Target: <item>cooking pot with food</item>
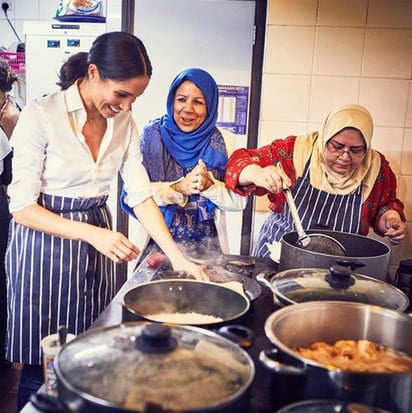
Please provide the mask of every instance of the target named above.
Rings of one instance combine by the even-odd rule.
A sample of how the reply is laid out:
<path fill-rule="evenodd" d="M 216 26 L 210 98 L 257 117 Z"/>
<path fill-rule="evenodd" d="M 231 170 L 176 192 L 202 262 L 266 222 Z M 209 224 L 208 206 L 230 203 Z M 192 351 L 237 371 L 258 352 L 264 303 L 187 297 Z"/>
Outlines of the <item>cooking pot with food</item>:
<path fill-rule="evenodd" d="M 394 413 L 412 413 L 412 400 L 410 393 L 412 382 L 412 372 L 410 364 L 412 360 L 412 317 L 396 311 L 372 305 L 352 302 L 328 301 L 313 301 L 285 307 L 271 314 L 265 322 L 265 333 L 275 348 L 260 353 L 260 361 L 272 371 L 274 404 L 279 406 L 293 402 L 314 399 L 335 399 L 356 402 L 389 410 Z M 346 359 L 347 367 L 343 367 L 334 360 L 319 359 L 315 360 L 302 351 L 315 343 L 323 349 L 340 344 L 342 340 L 361 353 L 367 344 L 367 367 L 361 363 L 355 350 L 341 356 L 342 362 Z M 378 366 L 374 362 L 379 361 Z"/>
<path fill-rule="evenodd" d="M 281 271 L 272 276 L 262 273 L 257 275 L 257 280 L 272 290 L 275 304 L 282 306 L 304 302 L 315 301 L 331 301 L 335 300 L 342 301 L 358 302 L 368 304 L 372 304 L 395 310 L 404 311 L 409 307 L 409 299 L 405 293 L 390 284 L 371 277 L 355 273 L 347 266 L 335 265 L 328 269 L 316 268 L 300 268 Z"/>
<path fill-rule="evenodd" d="M 346 250 L 345 260 L 363 264 L 356 270 L 360 273 L 381 280 L 385 280 L 387 276 L 387 272 L 390 256 L 390 249 L 385 243 L 365 236 L 337 231 L 319 230 L 307 230 L 307 234 L 318 233 L 327 235 L 339 241 Z M 279 266 L 279 271 L 296 268 L 329 268 L 336 263 L 336 260 L 343 257 L 340 255 L 335 255 L 307 250 L 296 245 L 298 238 L 297 232 L 289 232 L 284 234 L 281 240 Z"/>
<path fill-rule="evenodd" d="M 176 413 L 223 412 L 236 413 L 248 411 L 251 384 L 254 378 L 255 368 L 252 359 L 240 346 L 213 332 L 196 327 L 176 326 L 154 323 L 133 322 L 99 329 L 91 329 L 79 335 L 61 350 L 55 362 L 55 367 L 58 384 L 58 397 L 66 412 L 86 413 L 115 412 L 123 413 L 138 412 Z"/>
<path fill-rule="evenodd" d="M 206 326 L 229 322 L 238 319 L 247 313 L 250 307 L 250 301 L 243 291 L 243 286 L 239 282 L 215 283 L 182 278 L 184 279 L 165 279 L 140 284 L 127 292 L 124 296 L 123 301 L 124 307 L 133 314 L 150 321 L 162 322 L 185 325 Z"/>

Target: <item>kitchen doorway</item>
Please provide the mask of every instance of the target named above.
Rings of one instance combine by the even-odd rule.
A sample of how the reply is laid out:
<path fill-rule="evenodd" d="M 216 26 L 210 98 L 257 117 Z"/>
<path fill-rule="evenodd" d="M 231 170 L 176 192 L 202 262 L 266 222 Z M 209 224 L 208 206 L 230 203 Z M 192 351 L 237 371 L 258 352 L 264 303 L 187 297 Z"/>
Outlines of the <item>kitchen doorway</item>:
<path fill-rule="evenodd" d="M 188 67 L 200 67 L 210 72 L 215 78 L 219 86 L 240 86 L 248 90 L 248 106 L 245 128 L 237 133 L 237 147 L 255 147 L 257 143 L 260 103 L 260 95 L 266 21 L 267 0 L 122 0 L 122 29 L 133 33 L 142 39 L 146 46 L 153 65 L 153 76 L 145 94 L 135 103 L 134 116 L 140 130 L 151 119 L 161 116 L 165 111 L 165 101 L 169 85 L 177 73 Z M 236 254 L 249 255 L 253 228 L 253 199 L 250 198 L 245 212 L 229 213 L 230 245 L 230 252 Z M 122 223 L 130 234 L 133 230 L 133 220 L 129 220 L 123 215 L 117 218 L 129 221 Z"/>

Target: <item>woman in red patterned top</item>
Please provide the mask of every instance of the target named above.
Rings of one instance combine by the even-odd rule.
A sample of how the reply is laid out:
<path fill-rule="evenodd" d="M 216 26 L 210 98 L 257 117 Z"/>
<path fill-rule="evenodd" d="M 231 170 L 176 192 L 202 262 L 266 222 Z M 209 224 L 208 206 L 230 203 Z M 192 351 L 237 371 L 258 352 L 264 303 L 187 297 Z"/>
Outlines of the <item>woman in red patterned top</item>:
<path fill-rule="evenodd" d="M 295 230 L 282 188 L 284 183 L 291 187 L 304 228 L 319 228 L 356 234 L 367 235 L 370 227 L 380 236 L 388 236 L 391 243 L 396 244 L 405 238 L 407 229 L 402 202 L 396 197 L 396 178 L 384 156 L 371 148 L 373 129 L 373 122 L 370 113 L 360 105 L 344 105 L 333 110 L 328 116 L 321 130 L 302 136 L 290 136 L 283 140 L 275 140 L 269 145 L 256 149 L 239 149 L 233 153 L 228 162 L 225 180 L 227 187 L 244 196 L 268 194 L 271 212 L 262 226 L 253 256 L 270 256 L 267 245 L 280 240 L 284 233 Z M 280 161 L 282 168 L 276 166 Z"/>

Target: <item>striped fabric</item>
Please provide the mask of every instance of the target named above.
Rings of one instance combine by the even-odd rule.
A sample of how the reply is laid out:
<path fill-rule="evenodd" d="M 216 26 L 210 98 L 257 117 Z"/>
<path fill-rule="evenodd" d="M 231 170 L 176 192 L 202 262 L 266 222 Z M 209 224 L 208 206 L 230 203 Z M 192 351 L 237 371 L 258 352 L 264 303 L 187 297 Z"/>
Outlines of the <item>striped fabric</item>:
<path fill-rule="evenodd" d="M 341 195 L 337 194 L 331 194 L 327 192 L 319 190 L 310 185 L 309 168 L 309 161 L 305 167 L 303 176 L 298 178 L 294 186 L 291 190 L 304 228 L 308 229 L 316 227 L 329 230 L 346 232 L 356 234 L 360 234 L 361 230 L 361 215 L 362 197 L 361 193 L 362 185 L 359 186 L 354 194 Z M 256 246 L 252 255 L 266 257 L 271 255 L 265 243 L 271 243 L 275 241 L 280 241 L 283 235 L 288 232 L 296 231 L 291 214 L 286 204 L 281 214 L 277 214 L 272 212 L 266 219 L 261 228 Z"/>
<path fill-rule="evenodd" d="M 57 332 L 59 325 L 66 324 L 69 333 L 78 334 L 86 330 L 110 302 L 120 287 L 116 281 L 115 264 L 109 259 L 95 250 L 91 245 L 85 242 L 65 239 L 45 234 L 17 224 L 13 219 L 10 225 L 9 243 L 6 255 L 6 270 L 8 278 L 8 334 L 7 357 L 11 361 L 29 364 L 41 364 L 41 351 L 40 342 L 42 337 Z M 104 227 L 111 228 L 111 216 L 106 204 L 107 197 L 83 199 L 76 199 L 42 194 L 39 199 L 39 204 L 69 219 L 88 223 Z"/>

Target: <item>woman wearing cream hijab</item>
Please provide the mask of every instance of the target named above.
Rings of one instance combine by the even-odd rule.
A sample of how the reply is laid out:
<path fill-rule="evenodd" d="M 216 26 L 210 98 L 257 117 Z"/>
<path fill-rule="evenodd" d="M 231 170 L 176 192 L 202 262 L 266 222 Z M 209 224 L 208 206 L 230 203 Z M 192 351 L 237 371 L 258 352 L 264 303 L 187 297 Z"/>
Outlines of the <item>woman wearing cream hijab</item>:
<path fill-rule="evenodd" d="M 402 203 L 396 196 L 396 178 L 384 156 L 370 147 L 373 133 L 373 123 L 370 113 L 361 105 L 345 105 L 336 108 L 328 115 L 321 130 L 302 136 L 290 136 L 285 139 L 274 140 L 271 144 L 257 149 L 239 149 L 232 154 L 228 163 L 225 181 L 229 188 L 242 195 L 268 195 L 271 211 L 261 228 L 253 256 L 270 256 L 266 243 L 280 240 L 284 233 L 295 230 L 282 190 L 283 182 L 290 186 L 297 205 L 298 211 L 305 229 L 318 228 L 364 235 L 368 234 L 370 227 L 381 236 L 387 236 L 394 245 L 406 237 L 406 227 Z M 275 165 L 279 162 L 282 166 L 282 171 Z"/>

